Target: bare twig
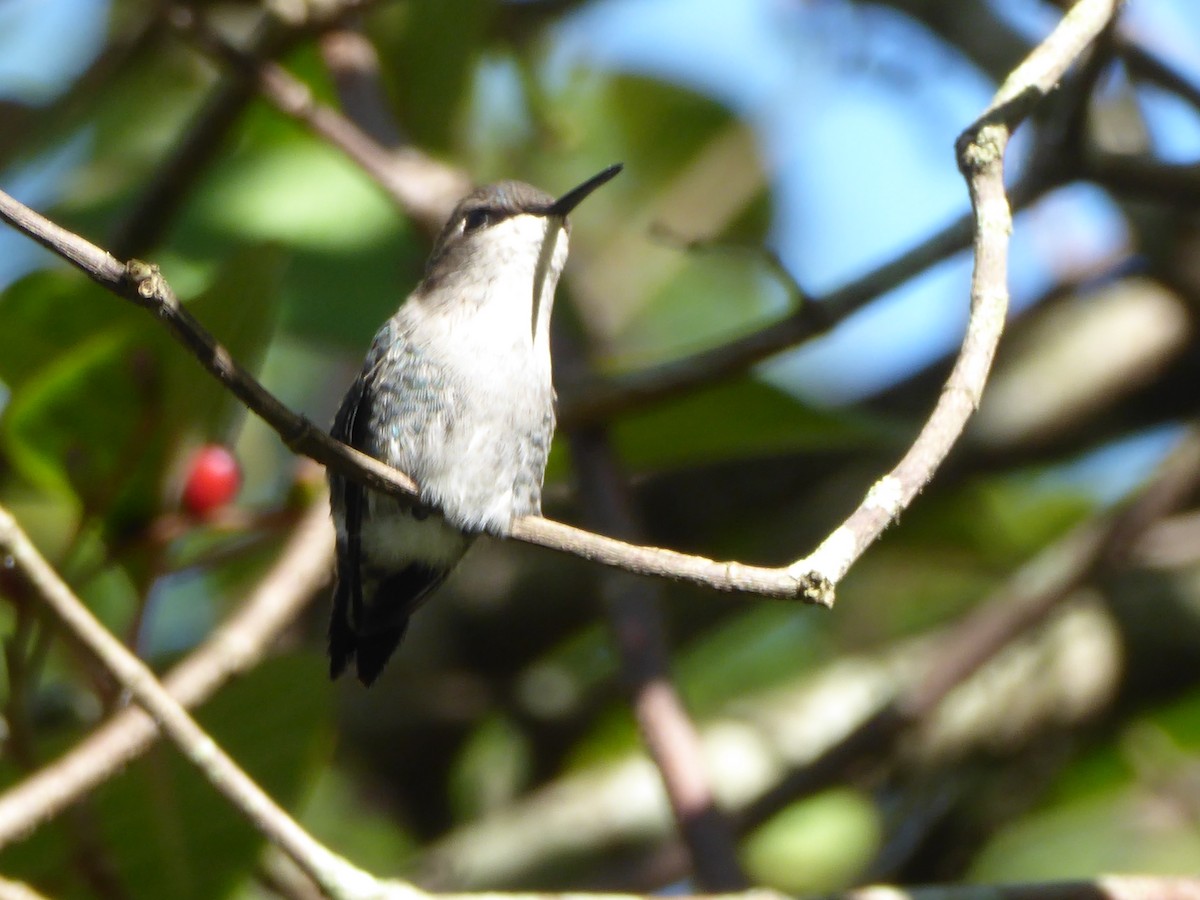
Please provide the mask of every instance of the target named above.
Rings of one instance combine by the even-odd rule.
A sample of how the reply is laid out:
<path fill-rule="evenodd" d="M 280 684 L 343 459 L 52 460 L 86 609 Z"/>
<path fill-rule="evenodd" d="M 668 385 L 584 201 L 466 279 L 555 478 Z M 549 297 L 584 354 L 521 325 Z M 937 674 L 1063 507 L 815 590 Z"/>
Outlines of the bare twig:
<path fill-rule="evenodd" d="M 1116 12 L 1120 0 L 1081 0 L 1043 44 L 1012 74 L 982 118 L 959 139 L 959 162 L 968 183 L 976 218 L 976 263 L 972 281 L 972 311 L 960 355 L 938 402 L 914 444 L 894 470 L 875 484 L 859 508 L 810 555 L 782 568 L 757 567 L 633 545 L 533 516 L 515 521 L 508 536 L 642 574 L 684 580 L 717 589 L 804 600 L 831 606 L 834 587 L 860 555 L 915 497 L 947 455 L 978 403 L 1002 329 L 1007 305 L 1007 251 L 1011 217 L 1003 182 L 1003 157 L 1009 134 L 1056 82 Z M 234 361 L 223 347 L 183 308 L 156 267 L 134 260 L 124 265 L 103 250 L 59 227 L 0 191 L 0 217 L 61 255 L 111 291 L 153 311 L 215 377 L 282 436 L 287 446 L 383 493 L 410 497 L 417 490 L 410 478 L 337 441 L 286 407 Z"/>
<path fill-rule="evenodd" d="M 0 217 L 66 259 L 106 289 L 153 312 L 209 372 L 280 435 L 288 447 L 383 493 L 403 497 L 414 497 L 418 488 L 406 475 L 338 441 L 286 407 L 233 358 L 182 306 L 157 267 L 135 259 L 124 265 L 98 247 L 42 217 L 8 195 L 0 191 Z M 516 520 L 508 536 L 529 543 L 566 552 L 638 573 L 688 581 L 720 590 L 735 591 L 828 604 L 832 602 L 831 586 L 806 570 L 798 572 L 718 561 L 657 548 L 636 546 L 547 519 L 528 517 Z"/>
<path fill-rule="evenodd" d="M 161 730 L 220 793 L 247 817 L 262 834 L 282 850 L 334 898 L 367 896 L 377 883 L 371 875 L 360 870 L 316 841 L 280 807 L 221 749 L 165 689 L 141 660 L 131 654 L 89 611 L 40 554 L 8 511 L 0 506 L 0 552 L 15 571 L 24 577 L 43 603 L 60 619 L 69 632 L 103 664 L 110 674 L 155 721 Z"/>
<path fill-rule="evenodd" d="M 738 860 L 733 828 L 724 811 L 717 806 L 699 733 L 672 678 L 658 586 L 616 570 L 603 572 L 601 590 L 641 739 L 659 772 L 680 837 L 688 849 L 691 869 L 699 886 L 708 892 L 744 889 L 748 883 Z M 625 480 L 606 434 L 590 429 L 567 434 L 582 504 L 594 525 L 630 537 L 638 537 L 640 529 Z"/>
<path fill-rule="evenodd" d="M 668 362 L 583 384 L 564 396 L 559 421 L 565 429 L 609 420 L 616 415 L 717 383 L 802 342 L 822 334 L 860 308 L 937 263 L 970 246 L 974 219 L 969 212 L 880 267 L 825 296 L 806 295 L 795 313 L 734 340 Z M 1024 201 L 1033 200 L 1041 191 L 1026 185 L 1014 193 Z"/>
<path fill-rule="evenodd" d="M 343 152 L 381 186 L 403 211 L 412 217 L 428 232 L 435 233 L 440 229 L 453 206 L 471 187 L 470 181 L 459 171 L 408 147 L 386 149 L 356 124 L 333 108 L 316 101 L 307 85 L 292 76 L 281 65 L 239 50 L 206 25 L 193 9 L 174 5 L 168 12 L 168 22 L 179 31 L 189 36 L 204 52 L 239 72 L 243 83 L 253 85 L 279 109 Z"/>
<path fill-rule="evenodd" d="M 1061 652 L 1066 641 L 1078 645 L 1079 631 L 1068 628 L 1065 639 L 1042 643 L 1046 625 L 1081 588 L 1109 571 L 1137 563 L 1156 541 L 1150 532 L 1156 521 L 1192 496 L 1200 479 L 1200 438 L 1193 432 L 1185 437 L 1152 478 L 1121 510 L 1079 526 L 1028 561 L 966 616 L 933 637 L 901 644 L 867 658 L 845 658 L 802 680 L 797 688 L 777 688 L 763 698 L 741 697 L 729 717 L 704 723 L 701 736 L 710 747 L 719 747 L 723 735 L 735 735 L 738 764 L 714 769 L 714 778 L 724 795 L 734 797 L 736 831 L 742 834 L 803 797 L 895 764 L 897 746 L 915 732 L 923 736 L 922 747 L 939 746 L 938 756 L 966 754 L 1000 734 L 1029 733 L 1041 710 L 1058 727 L 1087 720 L 1113 698 L 1104 692 L 1081 704 L 1079 683 L 1062 681 L 1041 664 L 1024 675 L 997 674 L 1007 652 L 1036 631 L 1040 658 Z M 494 818 L 465 826 L 438 843 L 426 854 L 425 874 L 439 885 L 437 873 L 452 866 L 457 886 L 528 880 L 547 860 L 593 852 L 594 846 L 627 843 L 663 819 L 659 805 L 644 800 L 653 778 L 644 765 L 632 762 L 566 776 Z M 680 841 L 654 831 L 664 842 L 633 862 L 637 871 L 653 872 L 657 884 L 686 876 L 687 858 Z M 761 780 L 747 785 L 746 771 L 768 770 Z M 935 759 L 922 755 L 913 765 L 928 768 Z M 965 696 L 966 708 L 944 705 Z M 1068 665 L 1061 676 L 1073 677 Z"/>
<path fill-rule="evenodd" d="M 361 22 L 357 17 L 320 36 L 319 44 L 321 55 L 338 91 L 339 102 L 346 115 L 382 146 L 396 149 L 403 144 L 400 129 L 388 105 L 386 95 L 380 74 L 380 61 L 374 46 L 362 31 Z"/>
<path fill-rule="evenodd" d="M 1200 878 L 1111 875 L 1089 880 L 1019 884 L 979 885 L 945 885 L 899 889 L 892 886 L 868 886 L 825 896 L 824 900 L 1200 900 Z M 440 900 L 486 900 L 490 898 L 509 900 L 645 900 L 640 895 L 595 893 L 565 894 L 508 893 L 497 895 L 464 893 L 437 895 Z M 769 890 L 758 889 L 738 894 L 705 895 L 712 900 L 784 900 L 784 896 Z M 696 896 L 674 895 L 681 900 L 698 900 Z"/>
<path fill-rule="evenodd" d="M 958 139 L 957 158 L 970 192 L 975 218 L 975 260 L 971 288 L 971 312 L 962 348 L 935 408 L 908 452 L 888 475 L 876 482 L 859 508 L 808 557 L 792 567 L 806 566 L 836 584 L 859 556 L 912 501 L 950 451 L 979 402 L 1003 327 L 1008 307 L 1007 258 L 1012 219 L 1003 179 L 1004 155 L 1011 132 L 1054 87 L 1066 71 L 1115 16 L 1123 0 L 1080 0 L 1053 31 L 1006 80 L 983 115 Z"/>
<path fill-rule="evenodd" d="M 1040 624 L 1076 590 L 1094 578 L 1105 567 L 1121 566 L 1130 550 L 1154 523 L 1171 511 L 1195 491 L 1200 475 L 1200 435 L 1194 430 L 1187 435 L 1146 486 L 1123 509 L 1100 520 L 1083 524 L 1030 560 L 978 608 L 939 639 L 936 650 L 927 654 L 930 662 L 923 676 L 818 758 L 791 775 L 741 813 L 741 825 L 752 828 L 797 799 L 829 786 L 846 772 L 869 761 L 884 759 L 904 733 L 928 720 L 952 691 L 965 683 L 1006 648 Z"/>
<path fill-rule="evenodd" d="M 591 379 L 563 395 L 558 417 L 563 429 L 603 422 L 620 413 L 718 382 L 792 346 L 823 333 L 883 293 L 970 245 L 975 218 L 968 213 L 868 274 L 823 297 L 808 297 L 795 313 L 757 331 L 708 350 L 650 368 L 602 379 Z M 469 188 L 469 178 L 410 147 L 387 148 L 378 144 L 368 131 L 334 109 L 315 102 L 308 87 L 277 64 L 232 46 L 187 8 L 173 7 L 169 20 L 179 32 L 191 35 L 200 49 L 257 83 L 259 90 L 276 107 L 346 154 L 383 188 L 396 203 L 430 233 L 437 233 L 456 200 Z M 1011 193 L 1014 209 L 1028 205 L 1053 184 L 1036 178 L 1017 185 Z"/>
<path fill-rule="evenodd" d="M 273 567 L 232 617 L 163 679 L 165 688 L 180 705 L 197 707 L 230 678 L 252 667 L 326 580 L 332 565 L 332 534 L 323 494 L 316 497 Z M 127 708 L 112 718 L 60 758 L 0 795 L 0 847 L 6 846 L 57 815 L 150 747 L 160 734 L 153 720 L 138 708 Z"/>
<path fill-rule="evenodd" d="M 169 155 L 155 173 L 112 235 L 111 242 L 121 256 L 141 255 L 158 244 L 199 176 L 219 151 L 230 129 L 255 95 L 254 88 L 243 79 L 226 77 L 220 81 L 193 117 L 183 136 L 174 145 Z M 250 56 L 269 57 L 285 49 L 291 32 L 269 14 L 259 25 L 251 42 Z"/>
<path fill-rule="evenodd" d="M 236 74 L 220 79 L 193 117 L 165 160 L 157 169 L 113 234 L 111 244 L 122 257 L 145 254 L 160 242 L 202 174 L 219 153 L 229 133 L 256 94 L 254 82 Z M 250 60 L 270 60 L 285 53 L 313 31 L 319 31 L 364 8 L 372 0 L 331 0 L 323 3 L 292 4 L 287 16 L 279 15 L 285 5 L 267 3 L 265 13 L 257 24 L 247 49 L 235 51 Z M 156 26 L 161 16 L 169 21 L 179 8 L 167 7 L 155 16 Z"/>
<path fill-rule="evenodd" d="M 1190 104 L 1195 110 L 1200 110 L 1200 88 L 1154 54 L 1134 41 L 1124 37 L 1117 37 L 1117 54 L 1124 60 L 1126 66 L 1135 78 L 1148 80 L 1173 93 Z"/>

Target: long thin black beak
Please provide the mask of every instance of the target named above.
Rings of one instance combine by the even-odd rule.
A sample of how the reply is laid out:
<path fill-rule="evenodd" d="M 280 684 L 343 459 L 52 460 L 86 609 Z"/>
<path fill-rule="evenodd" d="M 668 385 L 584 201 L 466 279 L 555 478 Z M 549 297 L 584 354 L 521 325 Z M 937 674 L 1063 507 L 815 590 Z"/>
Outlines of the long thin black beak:
<path fill-rule="evenodd" d="M 619 163 L 608 167 L 554 201 L 545 211 L 544 215 L 564 218 L 584 199 L 596 189 L 615 177 L 623 168 L 623 164 Z"/>

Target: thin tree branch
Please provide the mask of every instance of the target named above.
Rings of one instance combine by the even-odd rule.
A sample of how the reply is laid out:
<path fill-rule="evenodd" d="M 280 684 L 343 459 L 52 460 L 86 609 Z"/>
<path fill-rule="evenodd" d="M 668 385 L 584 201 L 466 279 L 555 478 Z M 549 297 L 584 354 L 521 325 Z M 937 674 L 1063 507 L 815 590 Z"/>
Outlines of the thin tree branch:
<path fill-rule="evenodd" d="M 978 403 L 1003 326 L 1007 305 L 1007 254 L 1011 217 L 1003 182 L 1003 154 L 1011 131 L 1051 89 L 1117 11 L 1119 0 L 1081 0 L 1042 45 L 1010 76 L 987 111 L 959 140 L 958 156 L 971 196 L 976 219 L 975 264 L 971 294 L 972 311 L 962 349 L 941 397 L 912 447 L 892 472 L 880 479 L 857 509 L 810 555 L 782 568 L 757 567 L 624 543 L 543 518 L 527 517 L 515 521 L 508 536 L 642 574 L 688 581 L 716 589 L 803 600 L 832 606 L 835 586 L 858 558 L 928 482 L 957 439 Z M 103 250 L 59 227 L 0 191 L 0 217 L 66 258 L 104 287 L 156 313 L 198 360 L 250 409 L 277 431 L 289 447 L 384 494 L 413 496 L 417 488 L 407 476 L 335 440 L 287 408 L 232 359 L 227 351 L 183 308 L 156 267 L 134 259 L 123 265 Z"/>
<path fill-rule="evenodd" d="M 824 333 L 875 298 L 970 245 L 975 218 L 969 212 L 877 269 L 823 297 L 809 297 L 794 314 L 725 344 L 653 367 L 602 379 L 592 376 L 563 394 L 558 412 L 559 426 L 565 429 L 607 421 L 615 415 L 718 382 L 803 341 Z M 275 63 L 238 49 L 204 24 L 190 9 L 175 7 L 169 20 L 179 32 L 193 36 L 199 49 L 257 83 L 260 92 L 278 108 L 355 161 L 407 213 L 429 233 L 437 233 L 456 200 L 469 189 L 469 178 L 410 147 L 388 149 L 376 142 L 369 133 L 336 110 L 315 102 L 308 87 Z M 1055 184 L 1039 176 L 1050 167 L 1032 167 L 1040 175 L 1015 186 L 1011 194 L 1014 209 L 1029 204 Z"/>
<path fill-rule="evenodd" d="M 254 83 L 238 74 L 220 79 L 210 92 L 165 160 L 154 173 L 132 207 L 117 226 L 110 242 L 121 257 L 141 255 L 158 245 L 201 175 L 215 159 L 232 128 L 256 94 Z M 343 18 L 367 6 L 372 0 L 331 0 L 323 3 L 282 5 L 267 3 L 265 13 L 257 24 L 247 49 L 235 51 L 248 60 L 267 61 L 286 53 L 308 35 L 335 24 Z M 177 27 L 171 18 L 186 8 L 168 6 L 156 14 Z"/>
<path fill-rule="evenodd" d="M 741 813 L 741 827 L 752 828 L 799 798 L 829 786 L 849 770 L 886 757 L 906 732 L 928 721 L 951 692 L 968 681 L 1009 646 L 1043 622 L 1071 595 L 1106 568 L 1120 567 L 1151 526 L 1181 504 L 1195 490 L 1200 478 L 1200 435 L 1194 429 L 1186 435 L 1151 480 L 1123 509 L 1113 514 L 1080 526 L 1024 564 L 1004 585 L 939 640 L 923 676 L 816 759 L 795 772 Z"/>
<path fill-rule="evenodd" d="M 741 697 L 730 717 L 704 723 L 704 742 L 718 747 L 723 733 L 736 732 L 740 766 L 720 768 L 713 773 L 724 795 L 741 797 L 735 816 L 737 833 L 745 833 L 796 801 L 854 777 L 867 778 L 896 765 L 896 748 L 916 733 L 926 737 L 914 745 L 939 748 L 936 758 L 922 754 L 907 764 L 927 770 L 949 755 L 963 756 L 1001 734 L 1028 733 L 1042 708 L 1057 728 L 1077 725 L 1093 717 L 1108 695 L 1081 705 L 1079 684 L 1065 683 L 1040 665 L 1020 676 L 1004 668 L 1004 653 L 1045 625 L 1080 589 L 1102 575 L 1137 564 L 1158 543 L 1153 524 L 1193 495 L 1200 480 L 1200 440 L 1194 428 L 1159 467 L 1154 476 L 1120 509 L 1077 527 L 1020 567 L 972 611 L 931 638 L 906 642 L 869 658 L 844 659 L 804 679 L 799 688 L 773 690 L 766 698 Z M 644 839 L 649 823 L 662 821 L 661 809 L 646 800 L 649 776 L 630 763 L 572 774 L 548 785 L 516 807 L 451 833 L 427 853 L 420 880 L 440 884 L 438 872 L 453 870 L 457 886 L 473 886 L 495 880 L 516 883 L 534 878 L 548 859 L 577 856 L 595 847 Z M 670 840 L 661 828 L 654 833 L 665 840 L 631 863 L 635 871 L 653 873 L 656 885 L 687 876 L 687 859 L 678 839 Z M 1038 636 L 1039 658 L 1063 648 L 1043 630 Z M 744 770 L 772 772 L 751 787 L 745 784 Z M 946 706 L 952 695 L 967 698 L 963 707 Z"/>
<path fill-rule="evenodd" d="M 323 34 L 319 40 L 320 52 L 337 90 L 340 106 L 347 116 L 383 147 L 394 149 L 404 145 L 401 131 L 388 105 L 386 92 L 380 74 L 380 60 L 374 46 L 362 31 L 361 17 L 353 17 L 350 21 Z"/>
<path fill-rule="evenodd" d="M 0 218 L 77 266 L 92 279 L 116 295 L 152 311 L 205 368 L 251 410 L 277 432 L 289 448 L 387 495 L 410 498 L 418 494 L 415 483 L 406 475 L 361 452 L 338 441 L 286 407 L 233 358 L 180 303 L 157 267 L 135 259 L 124 265 L 102 249 L 46 219 L 1 191 Z M 684 580 L 717 589 L 831 604 L 831 586 L 806 570 L 796 574 L 785 568 L 775 569 L 714 560 L 657 548 L 637 546 L 543 518 L 527 517 L 515 521 L 508 537 L 576 555 L 641 574 Z"/>
<path fill-rule="evenodd" d="M 168 225 L 174 218 L 200 174 L 218 153 L 230 129 L 256 94 L 254 88 L 243 79 L 227 77 L 220 80 L 194 115 L 183 136 L 175 143 L 166 159 L 158 168 L 111 236 L 111 244 L 122 257 L 145 253 L 161 241 Z M 269 57 L 285 50 L 293 31 L 284 28 L 274 16 L 266 15 L 258 25 L 248 53 L 256 57 Z"/>
<path fill-rule="evenodd" d="M 798 310 L 787 317 L 726 343 L 657 365 L 584 383 L 565 395 L 559 418 L 561 427 L 568 428 L 610 420 L 617 415 L 717 383 L 775 355 L 827 331 L 886 292 L 971 245 L 974 217 L 968 212 L 882 266 L 824 296 L 792 291 L 804 295 Z M 1041 187 L 1023 185 L 1013 193 L 1027 203 L 1040 194 Z"/>
<path fill-rule="evenodd" d="M 1176 164 L 1157 161 L 1146 157 L 1115 153 L 1097 153 L 1084 163 L 1081 176 L 1118 195 L 1151 200 L 1162 205 L 1190 211 L 1200 202 L 1200 165 L 1184 163 Z"/>
<path fill-rule="evenodd" d="M 658 585 L 613 569 L 602 574 L 601 591 L 641 739 L 658 770 L 681 840 L 687 848 L 691 870 L 699 886 L 706 891 L 730 891 L 749 886 L 737 856 L 736 838 L 729 819 L 717 804 L 704 755 L 701 737 L 687 710 L 672 677 Z M 616 455 L 606 434 L 593 428 L 567 432 L 582 505 L 589 520 L 603 529 L 636 539 L 641 531 Z"/>
<path fill-rule="evenodd" d="M 225 624 L 167 675 L 163 685 L 180 705 L 198 707 L 225 682 L 255 665 L 328 577 L 332 564 L 332 537 L 324 492 L 315 498 L 274 565 L 239 609 Z M 57 760 L 0 795 L 0 848 L 8 845 L 65 810 L 151 746 L 160 734 L 152 718 L 134 706 L 115 715 Z"/>
<path fill-rule="evenodd" d="M 0 900 L 49 900 L 27 885 L 23 883 L 0 877 Z"/>
<path fill-rule="evenodd" d="M 809 557 L 792 565 L 793 572 L 803 565 L 836 584 L 863 552 L 918 494 L 948 454 L 978 405 L 1004 324 L 1008 305 L 1007 268 L 1012 218 L 1003 181 L 1004 155 L 1011 132 L 1056 85 L 1065 73 L 1115 16 L 1123 0 L 1080 0 L 1052 32 L 1006 80 L 983 115 L 957 141 L 957 160 L 968 185 L 975 217 L 975 261 L 971 286 L 971 312 L 963 345 L 934 410 L 908 452 L 888 475 L 876 482 L 861 505 Z"/>
<path fill-rule="evenodd" d="M 0 553 L 15 572 L 23 576 L 42 602 L 62 621 L 67 630 L 103 664 L 112 676 L 155 721 L 161 730 L 220 793 L 245 815 L 264 836 L 281 849 L 332 897 L 365 897 L 377 888 L 376 879 L 318 843 L 280 807 L 227 755 L 165 689 L 141 660 L 131 654 L 88 610 L 36 549 L 6 508 L 0 507 Z"/>
<path fill-rule="evenodd" d="M 1153 53 L 1133 41 L 1123 37 L 1118 37 L 1116 45 L 1118 54 L 1123 60 L 1131 75 L 1157 84 L 1163 89 L 1173 93 L 1190 104 L 1195 110 L 1200 111 L 1200 87 L 1179 73 Z"/>
<path fill-rule="evenodd" d="M 824 896 L 823 900 L 1200 900 L 1200 879 L 1180 877 L 1162 877 L 1127 875 L 1110 875 L 1097 878 L 1058 882 L 986 885 L 945 885 L 903 888 L 887 885 L 862 887 Z M 437 894 L 438 900 L 646 900 L 642 895 L 597 893 L 557 894 L 519 893 L 488 894 L 473 893 Z M 704 895 L 714 900 L 785 900 L 784 896 L 771 890 L 757 889 L 738 894 Z M 693 895 L 671 895 L 683 900 L 701 900 Z"/>
<path fill-rule="evenodd" d="M 317 102 L 308 86 L 294 77 L 278 64 L 240 50 L 207 26 L 197 13 L 188 7 L 173 6 L 167 11 L 168 22 L 206 54 L 232 68 L 244 83 L 254 86 L 281 111 L 342 151 L 384 189 L 399 207 L 429 233 L 439 232 L 452 207 L 471 187 L 470 181 L 459 171 L 409 147 L 385 148 L 360 127 L 333 108 Z"/>
<path fill-rule="evenodd" d="M 672 681 L 657 586 L 613 569 L 601 574 L 602 589 L 636 719 L 644 741 L 658 769 L 681 835 L 691 851 L 692 869 L 700 885 L 707 890 L 737 890 L 748 885 L 737 858 L 735 837 L 728 821 L 715 802 L 706 773 L 699 736 Z M 349 119 L 381 143 L 394 147 L 400 144 L 399 129 L 385 103 L 374 47 L 358 30 L 346 28 L 322 36 L 321 51 L 338 87 L 342 106 Z M 633 539 L 640 531 L 628 493 L 605 436 L 591 430 L 587 434 L 571 433 L 567 437 L 575 448 L 574 469 L 580 474 L 584 504 L 595 527 Z M 586 368 L 581 350 L 560 333 L 557 349 L 565 367 Z"/>

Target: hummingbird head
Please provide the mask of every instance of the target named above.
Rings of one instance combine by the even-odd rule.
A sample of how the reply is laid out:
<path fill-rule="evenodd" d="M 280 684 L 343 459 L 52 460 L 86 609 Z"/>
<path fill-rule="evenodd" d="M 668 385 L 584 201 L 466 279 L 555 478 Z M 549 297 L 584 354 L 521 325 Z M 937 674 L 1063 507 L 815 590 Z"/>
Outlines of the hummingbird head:
<path fill-rule="evenodd" d="M 505 181 L 479 188 L 458 203 L 433 247 L 420 291 L 427 299 L 435 295 L 450 301 L 474 298 L 479 303 L 487 302 L 488 298 L 515 293 L 532 298 L 532 327 L 536 331 L 544 297 L 551 297 L 567 257 L 569 229 L 568 215 L 587 195 L 622 171 L 621 163 L 607 168 L 557 199 L 530 185 L 515 181 Z"/>

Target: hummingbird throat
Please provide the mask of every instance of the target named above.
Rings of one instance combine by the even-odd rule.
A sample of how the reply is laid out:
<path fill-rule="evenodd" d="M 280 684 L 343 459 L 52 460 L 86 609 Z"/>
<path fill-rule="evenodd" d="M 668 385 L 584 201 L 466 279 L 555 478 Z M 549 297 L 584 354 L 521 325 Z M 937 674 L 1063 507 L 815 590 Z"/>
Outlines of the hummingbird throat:
<path fill-rule="evenodd" d="M 541 243 L 534 274 L 531 314 L 531 337 L 536 342 L 540 312 L 547 286 L 552 296 L 557 284 L 557 274 L 554 270 L 554 258 L 557 245 L 563 234 L 563 219 L 552 216 L 547 218 L 546 237 Z"/>

